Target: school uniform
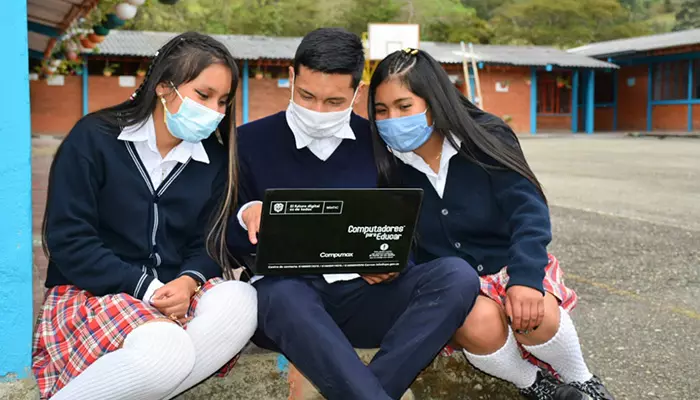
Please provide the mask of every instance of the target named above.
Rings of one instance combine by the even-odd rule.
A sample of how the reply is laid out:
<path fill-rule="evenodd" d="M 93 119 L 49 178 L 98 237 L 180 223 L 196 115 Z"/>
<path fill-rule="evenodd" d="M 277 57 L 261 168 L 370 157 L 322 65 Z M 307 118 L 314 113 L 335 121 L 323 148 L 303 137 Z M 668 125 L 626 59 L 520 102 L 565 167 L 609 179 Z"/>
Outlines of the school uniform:
<path fill-rule="evenodd" d="M 577 294 L 563 283 L 563 273 L 556 258 L 546 251 L 552 237 L 549 209 L 534 185 L 519 174 L 501 169 L 491 169 L 470 160 L 459 154 L 449 141 L 444 140 L 438 172 L 434 172 L 421 157 L 412 152 L 403 153 L 391 151 L 399 161 L 401 186 L 418 187 L 425 191 L 417 231 L 417 245 L 413 249 L 417 262 L 423 262 L 440 257 L 455 256 L 465 259 L 480 276 L 481 292 L 505 308 L 506 289 L 514 285 L 527 286 L 543 293 L 548 292 L 555 296 L 564 310 L 571 311 L 577 304 Z M 477 149 L 466 149 L 458 139 L 453 137 L 458 145 L 477 157 L 480 162 L 490 167 L 498 164 Z M 508 144 L 518 146 L 511 138 L 503 137 Z M 446 353 L 453 351 L 448 347 Z"/>
<path fill-rule="evenodd" d="M 156 146 L 155 129 L 152 117 L 143 124 L 124 128 L 109 126 L 97 117 L 90 115 L 80 120 L 65 139 L 56 154 L 50 177 L 46 215 L 46 243 L 50 253 L 46 283 L 48 291 L 39 319 L 33 347 L 33 367 L 42 398 L 49 398 L 104 354 L 116 350 L 131 331 L 145 322 L 158 318 L 168 318 L 148 303 L 155 290 L 177 277 L 187 275 L 203 286 L 192 300 L 188 315 L 193 316 L 202 295 L 222 281 L 220 268 L 208 255 L 205 248 L 205 237 L 208 223 L 226 183 L 227 156 L 225 148 L 213 137 L 197 144 L 181 142 L 163 159 Z"/>
<path fill-rule="evenodd" d="M 475 301 L 478 285 L 476 274 L 460 258 L 443 258 L 419 265 L 410 264 L 396 279 L 388 283 L 369 285 L 356 274 L 290 277 L 254 277 L 258 298 L 258 330 L 252 340 L 259 346 L 282 352 L 329 399 L 380 399 L 399 398 L 423 368 L 428 365 L 463 322 Z M 253 201 L 261 201 L 267 188 L 376 188 L 377 176 L 368 121 L 353 114 L 348 127 L 332 137 L 320 139 L 311 138 L 288 125 L 285 111 L 239 127 L 238 133 L 240 164 L 240 203 L 243 207 Z M 228 243 L 233 254 L 246 255 L 255 251 L 241 222 L 234 217 L 229 224 Z M 381 348 L 368 367 L 360 361 L 352 347 Z"/>

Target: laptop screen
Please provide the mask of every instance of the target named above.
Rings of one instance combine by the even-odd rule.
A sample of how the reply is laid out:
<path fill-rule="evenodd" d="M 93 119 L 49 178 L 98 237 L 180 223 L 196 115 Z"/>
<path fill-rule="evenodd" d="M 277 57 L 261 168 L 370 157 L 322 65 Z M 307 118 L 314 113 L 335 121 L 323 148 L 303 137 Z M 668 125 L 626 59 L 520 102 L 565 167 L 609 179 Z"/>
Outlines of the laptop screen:
<path fill-rule="evenodd" d="M 422 189 L 271 189 L 266 192 L 256 257 L 252 272 L 264 275 L 287 275 L 349 273 L 380 273 L 401 271 L 407 263 L 423 194 Z"/>

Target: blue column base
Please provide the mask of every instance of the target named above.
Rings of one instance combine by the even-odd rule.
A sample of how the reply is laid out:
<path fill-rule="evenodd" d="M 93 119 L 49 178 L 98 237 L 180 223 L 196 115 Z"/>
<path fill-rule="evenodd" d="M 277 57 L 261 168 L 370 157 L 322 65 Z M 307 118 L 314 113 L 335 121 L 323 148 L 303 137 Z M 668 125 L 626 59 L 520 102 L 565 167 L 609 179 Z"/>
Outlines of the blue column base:
<path fill-rule="evenodd" d="M 0 111 L 0 137 L 4 138 L 0 151 L 0 230 L 0 274 L 4 284 L 0 292 L 0 326 L 2 330 L 0 337 L 0 375 L 4 380 L 21 379 L 30 376 L 32 332 L 33 328 L 32 247 L 31 127 L 29 88 L 27 1 L 4 1 L 4 23 L 0 25 L 0 35 L 5 38 L 5 60 L 0 66 L 0 74 L 5 77 L 5 94 L 13 97 L 3 102 L 4 107 Z"/>

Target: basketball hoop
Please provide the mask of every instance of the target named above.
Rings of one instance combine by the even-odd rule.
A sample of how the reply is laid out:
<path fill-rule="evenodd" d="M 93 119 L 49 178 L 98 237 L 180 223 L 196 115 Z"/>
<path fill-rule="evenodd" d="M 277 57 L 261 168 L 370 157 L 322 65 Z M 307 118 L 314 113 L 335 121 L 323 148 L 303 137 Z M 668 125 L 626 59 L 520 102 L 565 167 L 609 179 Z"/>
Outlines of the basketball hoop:
<path fill-rule="evenodd" d="M 367 32 L 362 35 L 363 44 L 365 45 L 365 67 L 363 73 L 363 82 L 368 83 L 378 63 L 387 56 L 395 51 L 404 49 L 408 47 L 418 49 L 420 46 L 420 26 L 416 24 L 373 23 L 369 23 Z"/>

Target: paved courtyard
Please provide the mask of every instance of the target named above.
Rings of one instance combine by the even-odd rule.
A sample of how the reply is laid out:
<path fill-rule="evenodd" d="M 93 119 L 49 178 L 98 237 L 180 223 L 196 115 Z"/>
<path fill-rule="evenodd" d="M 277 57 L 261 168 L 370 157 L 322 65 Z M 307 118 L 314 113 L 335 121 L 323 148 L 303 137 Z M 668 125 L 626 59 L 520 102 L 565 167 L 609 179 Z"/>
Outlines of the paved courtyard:
<path fill-rule="evenodd" d="M 637 139 L 614 136 L 582 136 L 523 138 L 522 144 L 531 164 L 544 186 L 551 205 L 555 238 L 550 250 L 559 258 L 567 274 L 567 283 L 578 291 L 580 301 L 574 316 L 588 361 L 595 373 L 603 377 L 618 399 L 679 399 L 688 400 L 700 398 L 700 382 L 697 371 L 700 363 L 700 139 Z M 35 311 L 40 306 L 46 262 L 40 250 L 39 230 L 46 191 L 46 180 L 50 159 L 57 143 L 53 138 L 34 138 Z M 461 398 L 458 392 L 450 398 Z"/>

